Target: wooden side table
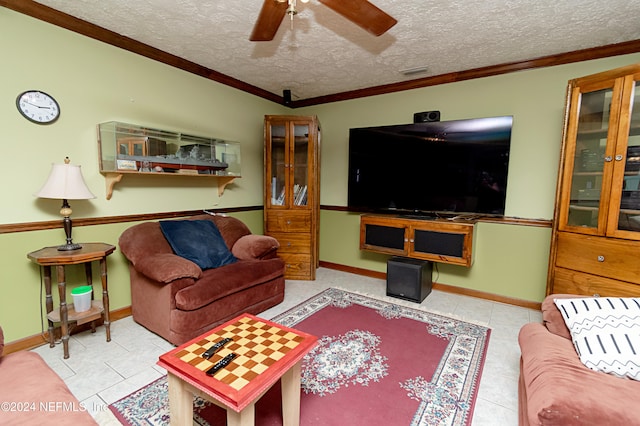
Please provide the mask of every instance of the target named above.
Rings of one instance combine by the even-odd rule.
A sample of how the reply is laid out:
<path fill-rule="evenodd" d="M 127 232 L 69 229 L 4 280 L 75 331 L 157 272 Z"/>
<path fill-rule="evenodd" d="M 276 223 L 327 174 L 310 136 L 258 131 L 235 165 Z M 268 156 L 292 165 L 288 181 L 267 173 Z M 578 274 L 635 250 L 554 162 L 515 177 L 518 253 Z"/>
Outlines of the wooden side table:
<path fill-rule="evenodd" d="M 68 342 L 69 338 L 69 321 L 74 321 L 78 324 L 83 324 L 103 317 L 107 342 L 111 341 L 110 330 L 109 305 L 107 278 L 107 266 L 106 257 L 115 251 L 115 246 L 103 243 L 83 243 L 81 249 L 70 251 L 60 251 L 55 247 L 48 247 L 29 253 L 26 257 L 43 267 L 46 296 L 46 307 L 49 326 L 48 330 L 50 347 L 54 347 L 54 322 L 60 322 L 64 354 L 64 359 L 69 358 Z M 65 266 L 84 264 L 87 278 L 87 285 L 92 286 L 91 262 L 99 260 L 102 289 L 102 301 L 92 300 L 90 310 L 83 312 L 75 312 L 73 305 L 68 306 L 66 300 L 66 289 Z M 60 305 L 58 311 L 54 311 L 53 306 L 51 278 L 51 266 L 56 266 Z M 94 332 L 96 327 L 92 326 Z"/>

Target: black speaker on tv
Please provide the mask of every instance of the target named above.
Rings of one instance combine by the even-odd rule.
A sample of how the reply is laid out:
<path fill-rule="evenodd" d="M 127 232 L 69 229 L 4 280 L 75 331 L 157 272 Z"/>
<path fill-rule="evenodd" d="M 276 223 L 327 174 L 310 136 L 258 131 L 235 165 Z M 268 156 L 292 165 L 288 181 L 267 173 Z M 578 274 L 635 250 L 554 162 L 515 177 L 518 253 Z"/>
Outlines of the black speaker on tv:
<path fill-rule="evenodd" d="M 436 122 L 440 121 L 440 111 L 427 111 L 423 112 L 420 112 L 414 113 L 414 123 L 431 122 Z"/>
<path fill-rule="evenodd" d="M 401 257 L 391 257 L 387 263 L 387 287 L 386 292 L 387 296 L 394 297 L 420 303 L 426 298 L 431 291 L 432 287 L 432 263 L 428 261 Z"/>

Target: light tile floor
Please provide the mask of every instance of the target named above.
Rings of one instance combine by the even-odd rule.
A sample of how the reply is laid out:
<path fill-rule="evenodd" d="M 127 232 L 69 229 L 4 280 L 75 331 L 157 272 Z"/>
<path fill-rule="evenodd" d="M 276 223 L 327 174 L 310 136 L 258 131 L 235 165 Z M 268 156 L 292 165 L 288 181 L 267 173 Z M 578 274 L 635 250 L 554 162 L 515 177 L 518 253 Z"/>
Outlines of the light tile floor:
<path fill-rule="evenodd" d="M 385 296 L 386 282 L 382 280 L 328 269 L 319 268 L 316 281 L 286 281 L 285 301 L 259 315 L 269 319 L 302 302 L 313 295 L 331 287 L 339 288 L 380 298 L 415 308 L 423 308 L 429 311 L 488 326 L 492 329 L 487 356 L 480 384 L 473 420 L 473 426 L 517 425 L 517 386 L 520 356 L 517 335 L 521 326 L 529 322 L 541 322 L 541 315 L 539 311 L 434 290 L 420 305 Z M 69 342 L 70 357 L 65 360 L 59 345 L 54 348 L 45 345 L 35 349 L 64 380 L 74 394 L 92 414 L 101 425 L 119 425 L 108 409 L 108 405 L 131 393 L 165 374 L 164 370 L 154 364 L 160 355 L 173 348 L 171 344 L 140 326 L 129 317 L 112 323 L 111 342 L 106 342 L 103 328 L 99 327 L 95 333 L 86 332 L 72 336 Z"/>

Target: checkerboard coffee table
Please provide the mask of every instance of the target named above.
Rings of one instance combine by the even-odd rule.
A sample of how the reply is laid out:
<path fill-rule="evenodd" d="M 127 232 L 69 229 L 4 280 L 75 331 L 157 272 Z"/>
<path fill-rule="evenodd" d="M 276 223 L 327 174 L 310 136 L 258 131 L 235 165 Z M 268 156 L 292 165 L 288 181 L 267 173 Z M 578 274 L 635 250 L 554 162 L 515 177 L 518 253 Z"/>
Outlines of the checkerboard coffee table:
<path fill-rule="evenodd" d="M 300 414 L 300 371 L 301 359 L 317 344 L 317 337 L 248 314 L 244 314 L 160 356 L 158 364 L 168 371 L 169 396 L 171 425 L 193 425 L 193 395 L 198 396 L 226 409 L 228 426 L 255 424 L 255 402 L 280 379 L 282 388 L 283 422 L 285 426 L 299 426 Z M 204 353 L 217 343 L 228 342 L 209 357 Z M 214 372 L 210 370 L 219 362 L 226 359 L 229 363 Z"/>

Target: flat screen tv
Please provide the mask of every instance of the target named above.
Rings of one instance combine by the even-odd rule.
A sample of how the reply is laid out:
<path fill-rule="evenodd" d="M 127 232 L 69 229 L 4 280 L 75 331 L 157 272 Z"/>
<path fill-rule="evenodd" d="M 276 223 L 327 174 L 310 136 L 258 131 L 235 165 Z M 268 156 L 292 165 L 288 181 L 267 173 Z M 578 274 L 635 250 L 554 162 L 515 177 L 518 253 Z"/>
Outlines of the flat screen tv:
<path fill-rule="evenodd" d="M 350 129 L 349 148 L 348 205 L 353 210 L 416 215 L 435 216 L 440 213 L 491 215 L 504 215 L 511 135 L 513 116 L 495 117 Z"/>

